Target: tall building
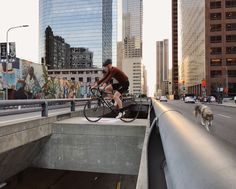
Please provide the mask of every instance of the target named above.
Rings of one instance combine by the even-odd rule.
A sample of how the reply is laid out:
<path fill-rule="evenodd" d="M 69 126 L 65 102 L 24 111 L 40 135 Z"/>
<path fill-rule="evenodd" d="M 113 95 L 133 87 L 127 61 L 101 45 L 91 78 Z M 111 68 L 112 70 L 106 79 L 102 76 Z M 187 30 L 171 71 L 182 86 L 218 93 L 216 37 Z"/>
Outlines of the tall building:
<path fill-rule="evenodd" d="M 206 84 L 207 94 L 218 95 L 222 93 L 225 95 L 236 96 L 236 1 L 234 0 L 206 0 L 205 8 L 206 10 L 206 33 L 205 31 L 206 37 L 206 60 Z"/>
<path fill-rule="evenodd" d="M 117 42 L 117 67 L 122 70 L 122 66 L 123 56 L 123 42 L 121 41 L 119 42 Z"/>
<path fill-rule="evenodd" d="M 92 68 L 93 66 L 93 52 L 90 52 L 89 49 L 81 48 L 70 48 L 71 60 L 70 64 L 71 63 L 70 67 L 71 69 L 88 68 Z"/>
<path fill-rule="evenodd" d="M 179 74 L 180 94 L 192 93 L 199 94 L 201 93 L 201 82 L 205 77 L 205 8 L 204 10 L 205 4 L 205 0 L 178 0 L 178 8 L 179 6 L 178 14 L 178 22 L 179 26 L 178 30 L 179 34 L 178 38 L 179 68 Z"/>
<path fill-rule="evenodd" d="M 46 29 L 45 34 L 45 51 L 46 49 L 45 59 L 48 69 L 61 69 L 66 68 L 66 69 L 70 68 L 70 45 L 66 43 L 64 39 L 62 37 L 58 36 L 54 36 L 53 32 L 50 26 L 49 25 Z"/>
<path fill-rule="evenodd" d="M 187 89 L 181 93 L 194 93 L 198 95 L 213 95 L 218 96 L 219 94 L 232 96 L 236 95 L 236 18 L 236 0 L 200 0 L 196 1 L 190 0 L 179 0 L 179 24 L 180 28 L 179 45 L 179 50 L 181 50 L 181 55 L 179 79 L 183 89 Z"/>
<path fill-rule="evenodd" d="M 169 94 L 168 86 L 169 84 L 169 47 L 168 40 L 166 39 L 163 41 L 157 41 L 156 44 L 156 75 L 157 79 L 156 82 L 156 93 L 160 93 L 157 95 L 164 95 Z"/>
<path fill-rule="evenodd" d="M 130 82 L 130 92 L 133 94 L 139 94 L 143 92 L 144 91 L 141 78 L 143 78 L 142 52 L 142 36 L 143 14 L 143 1 L 141 0 L 123 0 L 122 3 L 122 35 L 123 49 L 123 53 L 122 70 L 128 75 Z"/>
<path fill-rule="evenodd" d="M 172 93 L 176 99 L 177 97 L 178 99 L 178 0 L 172 0 L 172 78 L 171 76 Z"/>
<path fill-rule="evenodd" d="M 112 58 L 115 65 L 116 63 L 116 56 L 117 34 L 117 0 L 90 0 L 86 1 L 78 0 L 65 1 L 57 0 L 39 0 L 39 34 L 40 56 L 40 60 L 45 60 L 45 54 L 46 56 L 45 47 L 45 30 L 49 25 L 56 36 L 60 36 L 72 47 L 81 47 L 90 50 L 93 54 L 93 65 L 101 67 L 104 60 L 108 58 Z M 50 62 L 46 62 L 46 64 L 50 64 Z"/>

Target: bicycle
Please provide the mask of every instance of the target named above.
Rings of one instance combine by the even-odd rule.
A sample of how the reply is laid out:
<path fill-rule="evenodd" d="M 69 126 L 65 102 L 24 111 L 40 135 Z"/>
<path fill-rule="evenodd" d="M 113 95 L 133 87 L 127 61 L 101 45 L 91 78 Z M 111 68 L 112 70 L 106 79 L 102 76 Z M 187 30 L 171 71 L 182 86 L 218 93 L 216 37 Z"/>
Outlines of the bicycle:
<path fill-rule="evenodd" d="M 108 96 L 114 93 L 108 93 L 103 90 L 100 90 L 98 86 L 98 88 L 90 89 L 92 95 L 91 99 L 88 100 L 84 107 L 83 112 L 84 115 L 87 120 L 91 122 L 96 122 L 103 118 L 104 117 L 110 117 L 115 115 L 119 113 L 118 112 L 117 106 L 114 106 L 114 105 L 111 98 Z M 135 98 L 130 96 L 126 98 L 122 97 L 121 98 L 123 105 L 123 115 L 120 119 L 125 122 L 131 122 L 135 120 L 138 116 L 141 105 L 141 103 L 140 102 L 139 106 L 135 100 Z"/>

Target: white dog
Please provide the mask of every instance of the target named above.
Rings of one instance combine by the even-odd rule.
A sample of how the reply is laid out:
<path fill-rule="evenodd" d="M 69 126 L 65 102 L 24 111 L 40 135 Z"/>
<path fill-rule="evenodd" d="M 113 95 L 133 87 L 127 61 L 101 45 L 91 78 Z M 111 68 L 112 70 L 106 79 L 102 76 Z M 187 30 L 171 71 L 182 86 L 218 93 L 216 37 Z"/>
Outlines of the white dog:
<path fill-rule="evenodd" d="M 210 129 L 208 128 L 212 126 L 213 117 L 213 113 L 211 109 L 207 106 L 202 104 L 198 105 L 195 108 L 195 117 L 197 118 L 199 115 L 201 118 L 201 124 L 209 131 Z"/>

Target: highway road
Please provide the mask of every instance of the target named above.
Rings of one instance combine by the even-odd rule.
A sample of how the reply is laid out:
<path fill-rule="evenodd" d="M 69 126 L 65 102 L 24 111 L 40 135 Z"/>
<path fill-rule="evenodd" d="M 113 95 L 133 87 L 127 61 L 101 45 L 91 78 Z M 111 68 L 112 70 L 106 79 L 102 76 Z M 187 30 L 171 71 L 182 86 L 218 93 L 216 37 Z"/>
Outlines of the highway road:
<path fill-rule="evenodd" d="M 214 104 L 204 104 L 211 108 L 214 114 L 213 126 L 212 127 L 210 131 L 210 133 L 214 136 L 218 137 L 236 146 L 236 107 L 228 107 L 220 105 Z M 184 117 L 203 129 L 207 132 L 208 132 L 200 123 L 200 119 L 198 120 L 197 121 L 194 115 L 194 108 L 197 104 L 192 104 L 184 103 L 184 102 L 180 100 L 176 100 L 174 101 L 168 101 L 166 104 L 182 113 Z M 164 103 L 166 102 L 162 102 L 160 103 Z"/>

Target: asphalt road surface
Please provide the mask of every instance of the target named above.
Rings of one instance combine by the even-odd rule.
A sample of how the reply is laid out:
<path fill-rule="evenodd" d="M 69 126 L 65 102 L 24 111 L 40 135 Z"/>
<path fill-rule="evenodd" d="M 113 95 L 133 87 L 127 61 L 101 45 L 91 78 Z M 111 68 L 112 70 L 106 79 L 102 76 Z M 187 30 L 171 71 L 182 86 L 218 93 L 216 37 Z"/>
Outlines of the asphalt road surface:
<path fill-rule="evenodd" d="M 236 107 L 228 107 L 220 105 L 212 104 L 204 104 L 211 108 L 214 114 L 213 126 L 212 127 L 210 131 L 210 133 L 214 136 L 218 137 L 236 146 Z M 184 102 L 180 100 L 177 100 L 173 101 L 168 101 L 167 104 L 171 107 L 178 110 L 182 113 L 184 117 L 197 125 L 208 132 L 200 123 L 200 119 L 196 120 L 196 119 L 194 115 L 194 108 L 197 104 L 192 104 L 184 103 Z M 166 102 L 161 102 L 164 103 Z"/>

